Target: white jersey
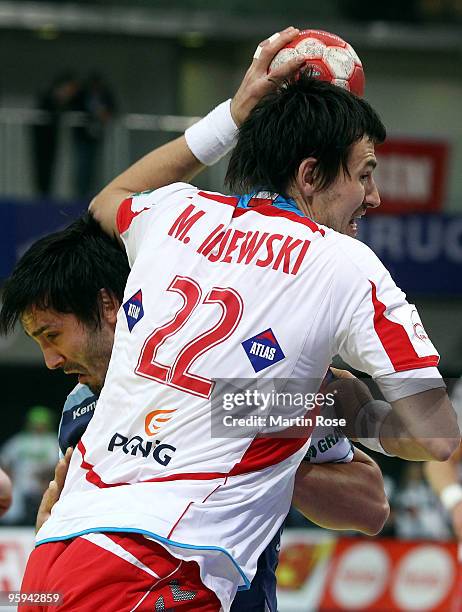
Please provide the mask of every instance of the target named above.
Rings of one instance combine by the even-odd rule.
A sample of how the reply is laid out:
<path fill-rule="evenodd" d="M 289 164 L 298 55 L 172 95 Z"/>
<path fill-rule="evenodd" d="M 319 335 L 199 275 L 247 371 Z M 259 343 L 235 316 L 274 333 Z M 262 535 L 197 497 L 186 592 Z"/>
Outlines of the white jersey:
<path fill-rule="evenodd" d="M 199 562 L 203 583 L 215 591 L 227 611 L 238 587 L 247 588 L 254 574 L 258 557 L 277 532 L 290 506 L 295 472 L 307 451 L 312 428 L 308 425 L 302 437 L 212 437 L 211 418 L 219 412 L 213 393 L 221 380 L 305 380 L 304 392 L 316 393 L 334 355 L 378 379 L 414 369 L 434 371 L 439 356 L 423 331 L 415 308 L 409 304 L 381 263 L 367 246 L 315 223 L 300 214 L 293 201 L 279 197 L 237 198 L 202 191 L 182 183 L 128 198 L 119 208 L 118 225 L 132 267 L 118 317 L 113 353 L 98 406 L 72 458 L 63 494 L 36 538 L 39 543 L 95 531 L 135 531 L 161 542 L 174 556 Z"/>

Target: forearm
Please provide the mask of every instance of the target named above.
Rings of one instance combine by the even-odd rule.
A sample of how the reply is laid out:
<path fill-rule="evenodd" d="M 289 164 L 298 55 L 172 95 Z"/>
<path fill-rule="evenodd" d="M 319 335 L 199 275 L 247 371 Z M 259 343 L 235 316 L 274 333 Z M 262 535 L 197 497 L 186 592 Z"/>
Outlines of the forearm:
<path fill-rule="evenodd" d="M 346 420 L 348 427 L 346 432 L 349 438 L 359 440 L 369 448 L 408 460 L 419 461 L 446 461 L 460 443 L 459 430 L 455 414 L 445 390 L 440 387 L 413 394 L 391 402 L 388 411 L 382 409 L 386 402 L 374 400 L 362 381 L 356 379 L 338 378 L 329 388 L 333 388 L 337 394 L 336 403 L 337 414 Z"/>
<path fill-rule="evenodd" d="M 418 440 L 401 436 L 392 438 L 381 435 L 381 444 L 388 454 L 410 461 L 419 461 L 430 462 L 428 461 L 442 462 L 447 457 L 448 451 L 447 441 L 443 439 L 422 439 Z"/>
<path fill-rule="evenodd" d="M 271 61 L 277 52 L 298 35 L 299 30 L 291 27 L 260 43 L 260 53 L 253 60 L 231 102 L 226 102 L 218 106 L 199 122 L 187 130 L 186 136 L 182 136 L 153 151 L 134 164 L 105 187 L 95 198 L 89 208 L 108 234 L 116 234 L 116 214 L 121 201 L 132 193 L 155 189 L 176 182 L 188 182 L 207 165 L 211 165 L 227 153 L 234 145 L 237 129 L 260 99 L 277 88 L 277 84 L 294 75 L 304 63 L 304 56 L 299 56 L 281 64 L 268 74 Z"/>
<path fill-rule="evenodd" d="M 113 233 L 113 222 L 116 207 L 127 197 L 133 193 L 155 189 L 177 181 L 189 181 L 205 167 L 193 154 L 189 148 L 183 135 L 157 149 L 153 150 L 130 167 L 108 184 L 93 200 L 89 209 L 105 230 L 109 233 Z"/>
<path fill-rule="evenodd" d="M 373 536 L 381 530 L 389 514 L 389 507 L 384 491 L 382 474 L 378 466 L 362 451 L 355 449 L 355 457 L 353 462 L 345 464 L 316 464 L 302 463 L 297 472 L 294 490 L 293 503 L 308 519 L 322 527 L 339 530 L 356 530 Z"/>
<path fill-rule="evenodd" d="M 380 438 L 383 446 L 387 452 L 408 460 L 421 461 L 446 461 L 457 448 L 460 443 L 460 434 L 455 414 L 445 390 L 441 388 L 436 388 L 392 402 L 393 409 L 382 425 L 380 432 Z"/>
<path fill-rule="evenodd" d="M 101 193 L 108 191 L 119 191 L 123 193 L 132 193 L 151 189 L 155 189 L 179 180 L 190 180 L 205 167 L 193 154 L 186 143 L 185 135 L 183 135 L 152 151 L 137 161 L 105 187 Z"/>

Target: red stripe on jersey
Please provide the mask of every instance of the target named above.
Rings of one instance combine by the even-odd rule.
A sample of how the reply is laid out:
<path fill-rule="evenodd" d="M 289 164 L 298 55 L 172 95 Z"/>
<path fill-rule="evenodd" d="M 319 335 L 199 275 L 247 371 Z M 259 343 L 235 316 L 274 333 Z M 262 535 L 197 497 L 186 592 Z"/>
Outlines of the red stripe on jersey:
<path fill-rule="evenodd" d="M 141 563 L 151 569 L 157 574 L 164 577 L 178 567 L 179 560 L 169 553 L 164 547 L 153 540 L 141 534 L 133 533 L 119 533 L 105 532 L 104 535 L 134 557 Z M 96 542 L 91 543 L 115 554 L 118 554 L 109 548 L 105 548 L 104 542 Z"/>
<path fill-rule="evenodd" d="M 233 214 L 233 217 L 238 217 L 249 212 L 253 212 L 267 216 L 276 217 L 284 217 L 290 220 L 304 225 L 314 232 L 318 232 L 323 236 L 325 236 L 325 231 L 321 228 L 313 221 L 307 217 L 303 217 L 294 212 L 278 208 L 279 207 L 273 205 L 269 206 L 264 205 L 251 208 L 237 208 Z"/>
<path fill-rule="evenodd" d="M 217 193 L 213 193 L 209 192 L 199 191 L 198 194 L 202 197 L 224 204 L 229 205 L 233 207 L 236 207 L 239 201 L 239 198 L 231 196 L 227 196 Z"/>
<path fill-rule="evenodd" d="M 164 482 L 180 480 L 209 480 L 239 475 L 261 470 L 283 461 L 299 450 L 306 442 L 312 432 L 313 426 L 307 429 L 303 438 L 282 438 L 278 436 L 255 438 L 245 452 L 240 462 L 235 465 L 228 473 L 217 472 L 201 473 L 182 473 L 140 481 L 138 482 Z M 81 468 L 87 471 L 86 480 L 100 488 L 105 488 L 137 483 L 105 483 L 95 471 L 93 466 L 85 460 L 86 449 L 80 440 L 77 447 L 82 456 Z"/>
<path fill-rule="evenodd" d="M 106 483 L 98 476 L 94 470 L 94 466 L 85 460 L 86 449 L 80 439 L 77 445 L 77 447 L 82 456 L 81 468 L 87 471 L 86 480 L 92 484 L 100 488 L 107 488 L 125 485 L 129 483 Z"/>
<path fill-rule="evenodd" d="M 371 280 L 370 282 L 372 289 L 372 301 L 374 309 L 374 328 L 396 372 L 433 366 L 437 366 L 439 361 L 439 357 L 434 355 L 419 357 L 404 327 L 400 324 L 387 319 L 384 314 L 387 307 L 377 298 L 377 291 L 376 286 Z"/>
<path fill-rule="evenodd" d="M 253 208 L 258 207 L 264 205 L 273 205 L 274 201 L 273 199 L 269 198 L 265 198 L 253 197 L 248 201 L 247 205 L 249 208 Z"/>
<path fill-rule="evenodd" d="M 167 536 L 167 539 L 170 539 L 174 530 L 175 530 L 181 520 L 194 502 L 192 502 L 192 501 L 188 503 L 186 507 L 183 511 L 180 516 L 175 523 L 170 531 Z M 220 484 L 214 491 L 221 486 Z"/>
<path fill-rule="evenodd" d="M 116 222 L 119 233 L 121 235 L 130 227 L 132 220 L 142 212 L 149 209 L 151 206 L 147 206 L 143 209 L 139 211 L 135 212 L 132 211 L 132 197 L 128 197 L 121 203 L 118 209 L 116 217 Z"/>
<path fill-rule="evenodd" d="M 250 445 L 244 454 L 240 462 L 235 465 L 229 473 L 229 476 L 233 476 L 261 470 L 281 462 L 288 458 L 296 452 L 304 445 L 311 434 L 313 428 L 310 428 L 305 438 L 288 438 L 268 437 L 255 438 Z"/>

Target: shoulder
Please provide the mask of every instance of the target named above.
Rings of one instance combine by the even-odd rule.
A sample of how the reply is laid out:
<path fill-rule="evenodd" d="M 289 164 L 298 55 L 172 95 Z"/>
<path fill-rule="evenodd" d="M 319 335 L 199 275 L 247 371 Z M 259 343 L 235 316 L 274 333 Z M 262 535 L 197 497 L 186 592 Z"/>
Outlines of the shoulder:
<path fill-rule="evenodd" d="M 125 234 L 129 229 L 151 223 L 151 220 L 159 214 L 169 210 L 179 204 L 190 201 L 197 195 L 198 189 L 190 184 L 177 182 L 154 190 L 150 190 L 132 194 L 125 198 L 119 205 L 116 216 L 116 222 L 118 231 L 121 236 Z"/>
<path fill-rule="evenodd" d="M 328 228 L 323 228 L 325 231 L 325 239 L 327 244 L 331 247 L 330 254 L 340 267 L 349 269 L 354 273 L 359 274 L 364 277 L 368 277 L 379 274 L 388 274 L 387 270 L 377 255 L 372 250 L 369 246 L 357 239 L 340 233 Z"/>
<path fill-rule="evenodd" d="M 125 202 L 130 205 L 133 212 L 139 212 L 156 204 L 167 199 L 171 199 L 187 197 L 192 197 L 198 192 L 197 188 L 187 183 L 177 182 L 153 190 L 149 190 L 131 194 L 122 204 Z"/>
<path fill-rule="evenodd" d="M 338 301 L 352 300 L 352 304 L 357 304 L 364 300 L 376 299 L 385 300 L 387 306 L 404 303 L 406 296 L 395 283 L 390 273 L 378 257 L 368 246 L 357 239 L 330 230 L 326 232 L 325 241 L 330 247 L 328 251 L 329 264 L 332 268 L 333 284 L 333 293 Z"/>

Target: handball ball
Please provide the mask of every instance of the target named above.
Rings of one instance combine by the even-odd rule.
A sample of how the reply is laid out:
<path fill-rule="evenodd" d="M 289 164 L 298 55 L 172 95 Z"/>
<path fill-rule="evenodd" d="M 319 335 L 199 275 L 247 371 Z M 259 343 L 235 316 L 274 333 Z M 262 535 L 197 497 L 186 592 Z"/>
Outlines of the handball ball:
<path fill-rule="evenodd" d="M 305 66 L 313 67 L 313 76 L 322 80 L 327 81 L 348 90 L 359 96 L 364 95 L 365 77 L 361 61 L 351 45 L 335 34 L 319 30 L 302 30 L 297 37 L 278 52 L 270 64 L 270 71 L 299 54 L 307 55 L 307 60 Z"/>

